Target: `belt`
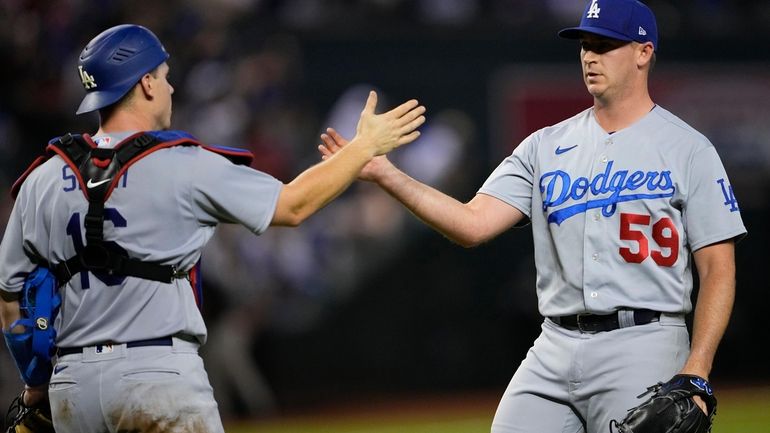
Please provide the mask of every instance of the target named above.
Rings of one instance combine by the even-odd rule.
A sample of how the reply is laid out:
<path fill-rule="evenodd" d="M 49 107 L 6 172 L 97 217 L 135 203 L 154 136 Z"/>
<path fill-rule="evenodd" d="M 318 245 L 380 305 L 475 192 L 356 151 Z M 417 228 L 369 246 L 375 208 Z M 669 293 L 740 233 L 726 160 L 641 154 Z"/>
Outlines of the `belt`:
<path fill-rule="evenodd" d="M 173 346 L 172 336 L 157 338 L 133 341 L 125 343 L 127 348 L 154 346 Z M 95 345 L 83 347 L 59 348 L 56 355 L 61 356 L 73 354 L 82 354 L 84 349 L 88 347 L 96 347 L 98 352 L 100 346 L 106 346 L 114 344 L 121 344 L 119 343 L 104 343 Z"/>
<path fill-rule="evenodd" d="M 644 309 L 636 309 L 634 310 L 619 310 L 613 313 L 604 315 L 599 315 L 588 313 L 583 313 L 574 315 L 549 317 L 550 320 L 567 329 L 591 333 L 609 331 L 627 327 L 647 324 L 659 320 L 661 313 L 656 311 Z"/>

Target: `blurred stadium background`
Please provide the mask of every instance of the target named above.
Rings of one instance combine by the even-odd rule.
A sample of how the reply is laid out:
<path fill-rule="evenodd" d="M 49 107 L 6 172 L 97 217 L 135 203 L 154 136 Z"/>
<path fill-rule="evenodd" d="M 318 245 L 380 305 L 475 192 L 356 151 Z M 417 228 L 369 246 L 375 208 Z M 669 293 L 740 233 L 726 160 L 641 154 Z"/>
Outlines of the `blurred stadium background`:
<path fill-rule="evenodd" d="M 73 116 L 82 93 L 75 64 L 80 50 L 92 37 L 109 26 L 128 22 L 146 25 L 160 36 L 169 52 L 174 96 L 174 128 L 188 130 L 206 142 L 248 148 L 256 153 L 254 166 L 286 182 L 319 159 L 315 149 L 320 131 L 331 125 L 350 136 L 368 88 L 381 93 L 381 110 L 413 96 L 428 107 L 429 120 L 419 141 L 396 152 L 393 159 L 409 173 L 463 200 L 469 199 L 494 167 L 527 134 L 589 106 L 580 78 L 576 43 L 556 39 L 555 31 L 576 22 L 584 3 L 578 0 L 195 0 L 143 1 L 93 0 L 1 0 L 0 5 L 0 211 L 3 227 L 12 204 L 7 190 L 49 139 L 68 131 L 94 132 L 97 118 Z M 257 431 L 410 431 L 393 414 L 403 414 L 418 431 L 487 431 L 500 393 L 539 330 L 535 298 L 532 236 L 528 229 L 513 230 L 476 249 L 464 250 L 425 228 L 372 185 L 358 184 L 299 229 L 272 229 L 258 239 L 235 227 L 223 226 L 204 254 L 204 312 L 211 334 L 203 352 L 222 412 L 234 431 L 252 431 L 251 420 L 258 420 Z M 658 61 L 652 78 L 653 98 L 706 134 L 719 150 L 732 181 L 750 235 L 738 247 L 738 296 L 733 317 L 711 377 L 717 389 L 730 389 L 724 423 L 715 432 L 770 432 L 770 372 L 764 350 L 768 343 L 767 309 L 770 200 L 770 3 L 758 0 L 649 0 L 658 17 L 661 37 Z M 20 383 L 3 346 L 0 350 L 0 403 L 18 392 Z M 323 414 L 354 414 L 353 420 L 331 425 Z M 375 427 L 383 419 L 395 427 Z M 741 415 L 741 406 L 755 415 Z"/>

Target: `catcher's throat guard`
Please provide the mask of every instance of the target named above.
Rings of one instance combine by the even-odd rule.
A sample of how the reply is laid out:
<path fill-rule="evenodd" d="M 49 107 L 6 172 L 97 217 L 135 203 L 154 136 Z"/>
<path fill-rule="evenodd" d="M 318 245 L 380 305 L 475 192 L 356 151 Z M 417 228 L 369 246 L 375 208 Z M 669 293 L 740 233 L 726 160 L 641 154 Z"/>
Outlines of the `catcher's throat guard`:
<path fill-rule="evenodd" d="M 641 398 L 651 393 L 651 397 L 638 406 L 629 410 L 623 421 L 610 420 L 609 433 L 710 433 L 716 410 L 717 402 L 711 386 L 707 380 L 695 375 L 677 374 L 665 383 L 661 382 L 649 387 L 646 391 L 636 398 Z M 707 405 L 707 414 L 692 400 L 695 395 L 700 396 Z"/>

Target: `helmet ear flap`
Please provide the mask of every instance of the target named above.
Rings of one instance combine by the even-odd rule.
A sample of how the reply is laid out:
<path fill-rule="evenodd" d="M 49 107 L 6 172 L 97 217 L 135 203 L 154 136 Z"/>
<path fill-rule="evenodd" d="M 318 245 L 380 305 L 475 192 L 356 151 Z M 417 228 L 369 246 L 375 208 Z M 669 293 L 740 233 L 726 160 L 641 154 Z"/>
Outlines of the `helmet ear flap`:
<path fill-rule="evenodd" d="M 169 56 L 159 39 L 148 29 L 140 25 L 127 24 L 117 26 L 106 30 L 91 40 L 81 53 L 78 62 L 78 72 L 86 93 L 76 113 L 81 114 L 101 109 L 117 102 L 131 90 L 143 77 L 167 60 Z"/>

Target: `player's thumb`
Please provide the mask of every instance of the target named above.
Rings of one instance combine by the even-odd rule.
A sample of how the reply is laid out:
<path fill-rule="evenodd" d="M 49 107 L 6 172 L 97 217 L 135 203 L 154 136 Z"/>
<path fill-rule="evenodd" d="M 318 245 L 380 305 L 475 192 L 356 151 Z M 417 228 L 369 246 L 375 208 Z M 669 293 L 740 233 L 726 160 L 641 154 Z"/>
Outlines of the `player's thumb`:
<path fill-rule="evenodd" d="M 370 91 L 362 114 L 369 114 L 373 115 L 374 114 L 378 99 L 376 91 Z"/>

